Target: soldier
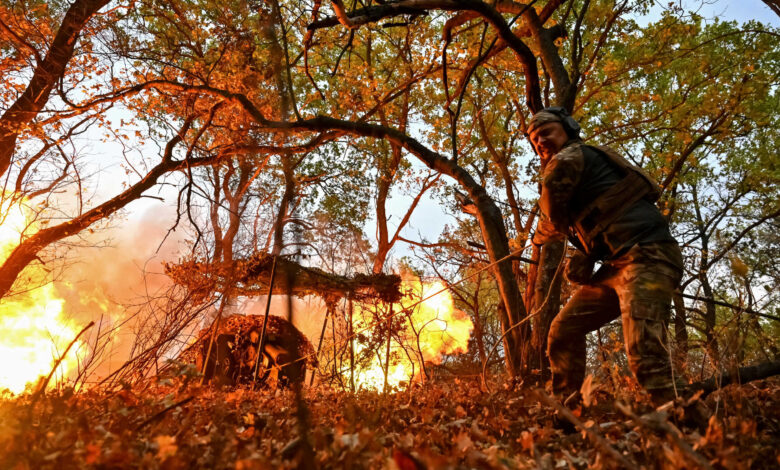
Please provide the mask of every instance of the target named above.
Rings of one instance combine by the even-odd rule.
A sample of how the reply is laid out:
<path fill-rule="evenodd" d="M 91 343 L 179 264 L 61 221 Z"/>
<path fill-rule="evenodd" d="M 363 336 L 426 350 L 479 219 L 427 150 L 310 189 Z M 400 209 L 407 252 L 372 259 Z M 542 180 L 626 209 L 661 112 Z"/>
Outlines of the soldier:
<path fill-rule="evenodd" d="M 565 272 L 568 279 L 579 286 L 553 321 L 548 336 L 548 350 L 555 393 L 575 398 L 585 377 L 586 334 L 621 316 L 629 366 L 638 381 L 650 394 L 656 406 L 675 398 L 665 329 L 673 292 L 681 279 L 683 264 L 679 246 L 670 233 L 668 224 L 654 203 L 660 195 L 659 187 L 653 180 L 610 148 L 585 144 L 579 137 L 580 127 L 563 107 L 551 107 L 535 113 L 528 127 L 531 142 L 541 159 L 542 175 L 540 200 L 541 218 L 532 242 L 538 245 L 568 237 L 578 250 L 570 259 Z M 601 261 L 602 267 L 592 274 L 595 261 Z"/>

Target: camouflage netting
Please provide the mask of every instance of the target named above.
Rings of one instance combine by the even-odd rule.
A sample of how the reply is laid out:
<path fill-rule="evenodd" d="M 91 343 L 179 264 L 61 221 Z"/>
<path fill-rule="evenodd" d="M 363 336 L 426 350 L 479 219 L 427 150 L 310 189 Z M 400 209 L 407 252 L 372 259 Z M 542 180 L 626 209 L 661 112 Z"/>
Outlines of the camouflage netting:
<path fill-rule="evenodd" d="M 317 268 L 303 266 L 279 256 L 277 263 L 273 294 L 278 295 L 290 294 L 301 297 L 316 295 L 331 303 L 348 296 L 357 301 L 380 300 L 387 302 L 397 302 L 402 296 L 400 290 L 401 278 L 397 275 L 373 274 L 360 274 L 350 277 L 333 274 Z M 225 284 L 231 279 L 236 295 L 253 296 L 267 295 L 273 261 L 273 256 L 266 253 L 258 253 L 247 259 L 238 260 L 230 264 L 203 263 L 193 260 L 185 261 L 178 264 L 166 264 L 165 269 L 167 275 L 177 283 L 205 296 L 215 291 L 224 291 Z"/>

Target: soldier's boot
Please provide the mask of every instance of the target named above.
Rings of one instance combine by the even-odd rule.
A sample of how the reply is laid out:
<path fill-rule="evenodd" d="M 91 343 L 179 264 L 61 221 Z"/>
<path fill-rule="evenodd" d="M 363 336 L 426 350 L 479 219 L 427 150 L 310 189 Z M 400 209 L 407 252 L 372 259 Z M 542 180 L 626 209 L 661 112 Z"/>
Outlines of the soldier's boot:
<path fill-rule="evenodd" d="M 574 424 L 556 411 L 553 415 L 552 420 L 552 428 L 560 430 L 565 434 L 572 434 L 578 432 Z M 564 407 L 570 410 L 574 411 L 582 406 L 582 398 L 580 392 L 577 390 L 568 395 L 564 395 L 561 400 Z"/>
<path fill-rule="evenodd" d="M 665 389 L 650 391 L 651 400 L 657 409 L 666 407 L 670 404 L 669 408 L 674 408 L 673 416 L 679 425 L 696 429 L 703 433 L 705 432 L 709 425 L 709 420 L 713 413 L 706 404 L 696 396 L 681 387 L 679 393 L 675 393 L 674 389 Z"/>
<path fill-rule="evenodd" d="M 685 404 L 682 407 L 684 415 L 681 420 L 681 424 L 688 427 L 698 429 L 703 435 L 709 426 L 710 417 L 713 416 L 713 411 L 702 401 L 696 399 L 693 403 Z"/>
<path fill-rule="evenodd" d="M 649 390 L 651 401 L 654 407 L 659 408 L 665 405 L 670 402 L 673 402 L 677 400 L 678 396 L 673 388 L 666 388 L 664 389 Z"/>

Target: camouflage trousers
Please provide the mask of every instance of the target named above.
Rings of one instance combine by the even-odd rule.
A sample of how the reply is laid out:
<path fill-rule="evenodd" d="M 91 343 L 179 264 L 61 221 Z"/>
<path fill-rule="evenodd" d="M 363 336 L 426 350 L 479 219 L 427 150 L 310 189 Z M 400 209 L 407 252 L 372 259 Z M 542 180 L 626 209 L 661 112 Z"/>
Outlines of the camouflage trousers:
<path fill-rule="evenodd" d="M 682 258 L 678 244 L 671 242 L 636 245 L 620 258 L 606 262 L 594 275 L 589 284 L 580 286 L 552 322 L 548 337 L 548 352 L 553 378 L 554 392 L 567 394 L 579 390 L 584 379 L 586 362 L 586 334 L 621 316 L 629 366 L 639 383 L 653 395 L 666 393 L 672 386 L 671 366 L 666 338 L 666 330 L 673 291 L 679 284 L 682 272 Z"/>

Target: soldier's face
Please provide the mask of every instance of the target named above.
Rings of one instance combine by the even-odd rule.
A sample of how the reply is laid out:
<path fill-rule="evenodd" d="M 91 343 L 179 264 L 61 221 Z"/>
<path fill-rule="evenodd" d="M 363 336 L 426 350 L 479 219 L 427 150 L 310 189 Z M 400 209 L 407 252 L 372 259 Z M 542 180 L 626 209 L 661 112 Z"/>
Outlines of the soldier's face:
<path fill-rule="evenodd" d="M 533 130 L 530 136 L 531 141 L 536 148 L 543 160 L 547 160 L 554 155 L 558 153 L 569 139 L 561 123 L 557 122 L 548 122 Z"/>

